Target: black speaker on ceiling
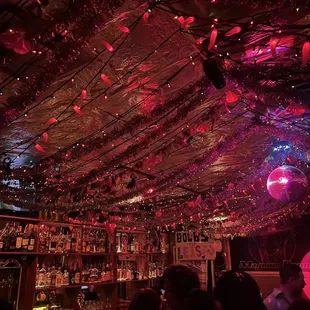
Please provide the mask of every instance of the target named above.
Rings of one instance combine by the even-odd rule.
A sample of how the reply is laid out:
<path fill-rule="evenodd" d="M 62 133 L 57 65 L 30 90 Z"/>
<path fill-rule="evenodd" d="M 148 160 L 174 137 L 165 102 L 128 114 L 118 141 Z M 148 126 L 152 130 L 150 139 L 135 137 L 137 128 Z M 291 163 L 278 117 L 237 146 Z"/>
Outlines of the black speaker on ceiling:
<path fill-rule="evenodd" d="M 220 89 L 224 88 L 226 86 L 226 82 L 224 77 L 218 66 L 216 62 L 213 58 L 209 58 L 203 61 L 203 68 L 206 75 L 211 82 L 214 86 L 215 88 Z"/>

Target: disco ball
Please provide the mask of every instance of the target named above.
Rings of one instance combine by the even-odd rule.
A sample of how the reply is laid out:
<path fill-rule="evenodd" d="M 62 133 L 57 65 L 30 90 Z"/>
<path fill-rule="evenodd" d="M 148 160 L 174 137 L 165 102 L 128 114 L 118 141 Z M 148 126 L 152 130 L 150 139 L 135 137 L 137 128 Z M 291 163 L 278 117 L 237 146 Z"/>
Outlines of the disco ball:
<path fill-rule="evenodd" d="M 267 182 L 267 188 L 270 195 L 275 199 L 284 202 L 295 202 L 301 200 L 305 195 L 307 191 L 308 183 L 307 178 L 303 172 L 297 168 L 292 166 L 282 166 L 272 171 L 269 176 Z"/>

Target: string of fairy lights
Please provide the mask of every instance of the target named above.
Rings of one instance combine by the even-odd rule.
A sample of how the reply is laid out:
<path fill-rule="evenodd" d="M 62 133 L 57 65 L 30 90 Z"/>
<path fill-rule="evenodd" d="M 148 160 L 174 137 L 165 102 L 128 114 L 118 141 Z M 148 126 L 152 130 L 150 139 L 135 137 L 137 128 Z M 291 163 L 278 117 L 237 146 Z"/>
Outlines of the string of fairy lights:
<path fill-rule="evenodd" d="M 268 45 L 267 41 L 276 34 L 284 36 L 285 35 L 300 36 L 304 41 L 307 36 L 300 31 L 308 29 L 310 25 L 301 25 L 297 26 L 291 25 L 280 26 L 271 22 L 263 24 L 259 19 L 265 15 L 275 14 L 275 9 L 273 8 L 267 11 L 258 13 L 237 19 L 225 20 L 220 20 L 216 17 L 211 19 L 202 17 L 197 15 L 192 15 L 195 19 L 204 21 L 206 23 L 191 25 L 187 28 L 183 23 L 178 29 L 173 32 L 153 51 L 147 55 L 132 68 L 117 80 L 93 98 L 87 98 L 88 91 L 91 91 L 91 85 L 99 77 L 103 70 L 109 63 L 115 54 L 122 46 L 130 34 L 126 34 L 124 39 L 114 48 L 114 43 L 118 41 L 124 33 L 113 41 L 111 47 L 113 50 L 109 58 L 103 65 L 81 89 L 82 89 L 58 115 L 53 118 L 56 120 L 49 124 L 43 131 L 36 135 L 18 143 L 17 148 L 25 146 L 21 152 L 13 160 L 25 154 L 31 147 L 39 145 L 42 135 L 64 123 L 72 117 L 76 115 L 76 111 L 70 113 L 66 117 L 62 118 L 83 94 L 84 90 L 86 95 L 78 109 L 82 110 L 89 105 L 96 102 L 97 98 L 107 97 L 108 91 L 118 84 L 123 78 L 129 74 L 150 57 L 176 34 L 181 32 L 199 39 L 202 38 L 207 42 L 211 38 L 212 34 L 205 35 L 205 27 L 209 27 L 218 31 L 218 40 L 216 45 L 211 50 L 213 54 L 216 58 L 220 58 L 223 63 L 227 61 L 234 64 L 235 72 L 226 67 L 224 70 L 233 83 L 238 84 L 239 78 L 237 70 L 247 70 L 247 74 L 251 74 L 255 75 L 254 79 L 245 80 L 239 87 L 246 90 L 251 88 L 251 82 L 257 77 L 268 79 L 268 75 L 263 73 L 264 65 L 268 65 L 268 57 L 264 58 L 263 54 L 251 56 L 244 60 L 240 61 L 236 59 L 227 51 L 231 46 L 237 42 L 245 44 L 248 35 L 261 34 L 260 41 L 266 41 L 265 45 L 258 42 L 253 43 L 253 49 L 260 48 L 267 49 Z M 175 117 L 173 113 L 198 92 L 191 94 L 182 102 L 167 111 L 163 110 L 158 114 L 156 119 L 151 120 L 140 128 L 138 127 L 131 137 L 125 138 L 118 144 L 112 144 L 112 147 L 99 154 L 91 158 L 73 165 L 66 170 L 62 171 L 62 177 L 68 174 L 70 174 L 91 163 L 99 161 L 101 164 L 97 174 L 92 174 L 92 170 L 86 175 L 79 176 L 74 182 L 77 185 L 81 186 L 95 180 L 98 176 L 102 177 L 102 172 L 107 177 L 112 176 L 111 171 L 122 169 L 135 168 L 136 163 L 143 160 L 148 156 L 156 154 L 160 154 L 161 150 L 169 145 L 173 145 L 173 139 L 182 135 L 186 128 L 183 124 L 176 127 L 169 123 L 169 118 L 166 122 L 168 130 L 165 136 L 173 134 L 169 141 L 159 142 L 164 138 L 159 136 L 160 128 L 156 129 L 158 133 L 155 136 L 154 142 L 143 143 L 134 140 L 137 136 L 147 131 L 151 125 L 155 125 L 169 117 L 171 122 Z M 241 99 L 238 97 L 237 104 L 239 106 L 241 102 L 244 110 L 231 120 L 214 128 L 211 132 L 209 131 L 197 135 L 197 137 L 207 137 L 230 122 L 234 122 L 244 115 L 250 114 L 259 118 L 263 118 L 267 122 L 276 122 L 292 129 L 309 134 L 309 129 L 304 121 L 306 114 L 299 115 L 292 120 L 276 114 L 276 116 L 264 113 L 258 108 L 251 106 L 252 98 L 244 98 L 241 94 Z M 63 154 L 71 149 L 85 149 L 85 144 L 98 135 L 105 134 L 110 134 L 107 130 L 110 126 L 118 124 L 124 117 L 133 112 L 144 102 L 151 96 L 156 95 L 159 89 L 169 86 L 170 82 L 188 66 L 195 63 L 204 53 L 198 53 L 190 55 L 189 61 L 155 90 L 152 94 L 144 98 L 133 107 L 132 107 L 120 115 L 116 115 L 112 121 L 104 125 L 100 129 L 80 138 L 77 142 L 60 150 L 49 157 L 55 157 L 57 160 L 57 154 Z M 137 20 L 129 26 L 131 34 L 139 22 L 145 18 L 145 13 L 149 14 L 156 15 L 156 9 L 163 11 L 174 16 L 177 21 L 181 15 L 188 16 L 186 13 L 172 7 L 173 5 L 183 1 L 155 1 Z M 193 220 L 197 215 L 197 211 L 189 212 L 182 211 L 179 215 L 175 215 L 171 221 L 167 221 L 166 218 L 159 216 L 153 217 L 150 223 L 154 225 L 168 226 L 170 228 L 176 223 L 189 226 L 193 224 Z M 134 198 L 137 189 L 136 189 L 128 196 L 127 194 L 113 197 L 106 201 L 111 205 L 107 207 L 107 203 L 100 204 L 101 200 L 97 200 L 99 204 L 96 208 L 100 210 L 100 208 L 113 212 L 122 196 Z M 109 161 L 103 161 L 104 155 L 129 142 L 132 144 L 132 150 L 139 149 L 139 153 L 121 152 Z M 159 186 L 157 190 L 149 193 L 139 201 L 128 205 L 141 204 L 145 207 L 148 200 L 162 192 L 165 192 L 167 188 L 163 186 Z M 245 28 L 244 32 L 237 36 L 237 39 L 225 38 L 225 28 L 236 27 Z M 173 203 L 163 199 L 162 204 L 154 203 L 153 207 L 145 212 L 154 213 L 157 209 L 161 210 L 173 208 Z M 295 63 L 302 51 L 301 47 L 292 46 L 280 44 L 276 47 L 288 50 L 294 54 Z M 200 120 L 201 114 L 207 112 L 204 110 L 197 113 L 189 119 L 185 119 L 188 127 L 194 126 Z M 168 156 L 177 155 L 183 150 L 189 147 L 192 143 L 188 143 L 168 151 Z M 286 102 L 279 102 L 278 108 L 283 108 L 283 103 L 287 104 L 289 100 L 293 100 L 298 97 L 295 87 L 291 87 L 290 91 L 291 97 L 287 97 Z M 166 175 L 167 171 L 172 170 L 171 176 L 185 162 L 161 169 L 160 173 Z M 187 199 L 193 199 L 193 195 L 180 195 L 183 204 L 179 201 L 177 206 L 178 210 L 184 210 L 184 203 L 186 204 Z M 264 227 L 265 223 L 258 223 L 253 218 L 246 227 L 250 230 Z M 47 97 L 29 108 L 24 115 L 20 115 L 17 119 L 24 117 L 30 112 L 51 97 Z M 218 212 L 211 211 L 211 215 L 207 216 L 207 214 L 202 215 L 198 222 L 202 224 L 207 222 L 212 214 L 212 216 Z M 291 76 L 287 77 L 282 77 L 280 86 L 284 87 L 292 82 Z M 55 90 L 52 97 L 60 90 L 67 85 L 72 82 L 73 76 Z M 286 215 L 288 211 L 282 211 L 284 212 L 272 219 L 272 224 L 280 220 Z M 230 108 L 220 115 L 219 120 L 227 113 L 229 115 L 234 108 Z M 83 202 L 72 204 L 72 209 L 78 208 L 82 206 Z M 190 162 L 204 154 L 196 154 L 193 157 L 186 160 Z M 53 207 L 59 206 L 69 207 L 71 204 L 61 204 L 56 202 Z M 87 63 L 83 68 L 77 71 L 74 76 L 81 73 L 90 63 Z M 272 26 L 273 30 L 260 29 L 260 26 Z M 302 8 L 294 6 L 293 10 L 298 14 Z M 268 93 L 264 94 L 256 94 L 261 98 L 268 98 Z M 92 151 L 87 149 L 80 153 L 84 156 Z M 121 214 L 125 215 L 130 209 L 130 207 L 125 207 L 125 212 L 121 210 Z M 91 205 L 95 201 L 90 199 L 84 206 Z M 263 85 L 261 91 L 268 90 L 270 86 Z M 101 53 L 108 53 L 104 50 L 97 55 L 91 62 L 98 58 Z M 139 224 L 139 217 L 136 217 L 133 225 Z M 276 8 L 277 12 L 283 9 L 287 9 L 287 5 L 280 8 Z M 117 166 L 112 165 L 116 159 L 120 159 Z M 50 184 L 46 181 L 43 187 L 49 188 Z M 288 210 L 292 211 L 295 208 L 300 208 L 294 205 Z M 31 169 L 26 168 L 24 178 Z M 198 180 L 192 177 L 190 184 Z M 246 208 L 240 207 L 240 215 Z M 179 186 L 179 183 L 173 184 L 169 187 Z M 274 108 L 274 106 L 270 106 L 265 102 L 266 107 Z M 302 72 L 303 76 L 307 77 L 307 72 Z M 150 146 L 156 146 L 150 150 L 146 150 Z M 77 156 L 71 161 L 80 160 Z M 124 132 L 118 137 L 123 137 L 126 133 Z M 10 151 L 16 150 L 16 147 L 7 150 Z M 271 210 L 266 210 L 267 215 L 270 214 Z M 137 212 L 139 211 L 139 207 L 134 207 Z M 300 73 L 299 69 L 296 73 L 297 77 Z M 191 138 L 195 141 L 195 133 Z M 249 66 L 253 60 L 253 67 Z M 218 103 L 223 102 L 219 98 Z M 148 151 L 140 155 L 144 150 Z M 40 166 L 40 162 L 34 165 Z M 104 171 L 111 165 L 108 171 Z M 26 66 L 21 70 L 26 70 Z M 303 98 L 298 98 L 301 102 Z M 156 180 L 156 175 L 152 174 Z M 53 179 L 51 183 L 56 182 Z M 45 171 L 41 170 L 40 174 Z M 18 172 L 14 177 L 18 176 Z M 47 203 L 45 207 L 49 207 Z"/>

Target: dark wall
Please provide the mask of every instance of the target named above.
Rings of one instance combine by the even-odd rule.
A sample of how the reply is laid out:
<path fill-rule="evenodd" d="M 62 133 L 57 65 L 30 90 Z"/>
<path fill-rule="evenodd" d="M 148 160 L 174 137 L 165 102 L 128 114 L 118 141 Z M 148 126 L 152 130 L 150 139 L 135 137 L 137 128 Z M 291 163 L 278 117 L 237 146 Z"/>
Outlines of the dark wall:
<path fill-rule="evenodd" d="M 245 238 L 234 238 L 231 242 L 231 253 L 232 267 L 235 269 L 239 269 L 247 271 L 277 271 L 282 264 L 288 262 L 300 264 L 303 259 L 308 252 L 310 253 L 310 216 L 306 216 L 299 220 L 296 220 L 291 223 L 289 231 L 279 233 L 267 236 L 260 236 Z M 305 271 L 310 271 L 310 262 L 306 262 L 304 261 L 301 267 Z"/>

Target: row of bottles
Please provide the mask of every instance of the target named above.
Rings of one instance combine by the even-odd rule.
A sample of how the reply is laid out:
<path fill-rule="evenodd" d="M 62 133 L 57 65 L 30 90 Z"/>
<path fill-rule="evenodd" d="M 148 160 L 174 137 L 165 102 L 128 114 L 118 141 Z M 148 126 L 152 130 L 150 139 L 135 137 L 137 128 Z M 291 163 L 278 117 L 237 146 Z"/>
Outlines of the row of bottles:
<path fill-rule="evenodd" d="M 70 269 L 66 269 L 60 265 L 57 269 L 55 266 L 47 267 L 44 263 L 40 269 L 39 264 L 37 265 L 36 280 L 36 288 L 46 288 L 67 286 L 72 285 L 76 285 L 90 283 L 94 283 L 107 282 L 112 281 L 113 275 L 109 264 L 99 263 L 101 264 L 89 265 L 84 265 L 81 272 L 78 264 L 74 268 L 74 264 L 72 264 Z"/>
<path fill-rule="evenodd" d="M 39 235 L 39 251 L 49 253 L 109 253 L 109 244 L 108 237 L 107 233 L 103 230 L 89 229 L 73 228 L 65 227 L 65 228 L 41 225 Z"/>
<path fill-rule="evenodd" d="M 154 253 L 160 253 L 165 254 L 168 250 L 168 244 L 167 235 L 163 234 L 159 235 L 156 231 L 152 231 L 152 233 L 142 234 L 144 233 L 140 233 L 118 232 L 116 235 L 116 249 L 117 253 L 129 253 L 133 254 Z"/>
<path fill-rule="evenodd" d="M 24 227 L 14 222 L 7 222 L 0 234 L 0 251 L 5 252 L 31 252 L 35 250 L 35 245 L 37 226 L 32 224 L 28 224 Z"/>

